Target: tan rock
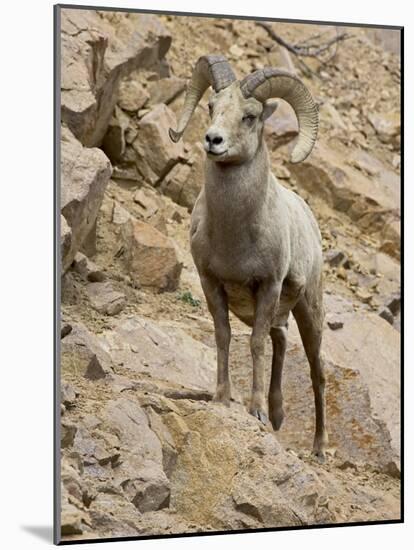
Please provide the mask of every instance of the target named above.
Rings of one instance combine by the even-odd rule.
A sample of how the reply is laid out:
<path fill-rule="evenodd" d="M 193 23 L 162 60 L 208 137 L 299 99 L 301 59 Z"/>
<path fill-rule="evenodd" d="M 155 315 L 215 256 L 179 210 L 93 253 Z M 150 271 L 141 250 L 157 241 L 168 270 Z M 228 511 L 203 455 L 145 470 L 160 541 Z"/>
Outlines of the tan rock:
<path fill-rule="evenodd" d="M 67 270 L 89 234 L 93 228 L 102 202 L 103 196 L 111 174 L 111 166 L 109 161 L 101 150 L 85 148 L 77 141 L 69 130 L 63 126 L 62 130 L 61 155 L 61 212 L 71 230 L 71 240 L 69 249 L 65 248 L 66 254 L 62 257 L 63 271 Z"/>
<path fill-rule="evenodd" d="M 319 111 L 320 115 L 320 121 L 321 125 L 324 125 L 334 129 L 339 129 L 345 131 L 347 131 L 348 128 L 341 115 L 330 101 L 326 101 L 328 102 L 323 103 Z"/>
<path fill-rule="evenodd" d="M 161 184 L 160 188 L 163 193 L 168 196 L 178 204 L 185 207 L 191 212 L 197 198 L 204 184 L 204 172 L 205 154 L 203 146 L 198 142 L 190 149 L 188 164 L 178 164 L 166 175 Z"/>
<path fill-rule="evenodd" d="M 65 405 L 65 407 L 69 408 L 73 406 L 75 402 L 77 395 L 76 391 L 75 390 L 72 385 L 63 381 L 61 381 L 61 403 Z"/>
<path fill-rule="evenodd" d="M 150 97 L 150 95 L 146 89 L 138 81 L 127 78 L 121 82 L 119 92 L 117 104 L 126 111 L 134 112 L 142 109 Z"/>
<path fill-rule="evenodd" d="M 181 195 L 183 188 L 190 179 L 191 173 L 191 167 L 187 164 L 178 163 L 170 170 L 161 183 L 160 188 L 163 194 L 167 196 L 171 199 L 178 204 L 181 199 Z"/>
<path fill-rule="evenodd" d="M 160 202 L 149 190 L 145 190 L 141 188 L 136 191 L 133 198 L 134 202 L 139 206 L 141 216 L 145 219 L 153 217 L 160 209 Z"/>
<path fill-rule="evenodd" d="M 178 286 L 182 265 L 178 262 L 174 246 L 171 240 L 149 224 L 138 220 L 134 221 L 131 220 L 122 226 L 122 237 L 126 251 L 125 256 L 126 265 L 131 275 L 140 285 L 153 288 L 160 291 L 174 291 Z"/>
<path fill-rule="evenodd" d="M 69 254 L 71 248 L 71 244 L 72 236 L 71 229 L 68 224 L 65 218 L 61 214 L 60 219 L 61 241 L 61 258 L 63 263 L 67 265 L 70 257 Z"/>
<path fill-rule="evenodd" d="M 325 332 L 323 346 L 327 357 L 336 364 L 341 365 L 359 374 L 369 390 L 369 394 L 374 416 L 384 423 L 391 437 L 390 448 L 385 452 L 387 441 L 381 442 L 384 449 L 378 457 L 371 456 L 371 460 L 379 460 L 385 469 L 388 462 L 394 459 L 399 463 L 400 451 L 400 367 L 399 363 L 400 353 L 400 337 L 397 331 L 388 323 L 377 315 L 369 313 L 344 314 L 344 325 L 341 330 Z M 357 435 L 358 428 L 356 423 L 352 435 L 361 446 L 361 452 L 375 453 L 375 445 L 372 437 Z M 357 418 L 357 408 L 353 413 Z"/>
<path fill-rule="evenodd" d="M 84 533 L 85 527 L 88 532 L 87 525 L 90 521 L 86 513 L 70 502 L 63 492 L 61 499 L 62 500 L 61 509 L 61 536 L 70 535 L 78 535 Z"/>
<path fill-rule="evenodd" d="M 385 224 L 381 232 L 381 250 L 387 254 L 399 260 L 401 253 L 401 224 L 399 220 L 392 220 Z"/>
<path fill-rule="evenodd" d="M 368 119 L 375 130 L 380 140 L 384 143 L 391 143 L 396 146 L 399 145 L 399 140 L 401 129 L 401 123 L 400 114 L 396 112 L 391 113 L 372 113 L 368 115 Z"/>
<path fill-rule="evenodd" d="M 161 103 L 163 103 L 167 105 L 173 101 L 185 90 L 186 84 L 186 80 L 174 76 L 149 83 L 148 90 L 151 104 L 154 105 Z"/>
<path fill-rule="evenodd" d="M 274 114 L 265 121 L 265 131 L 266 135 L 271 141 L 273 147 L 278 147 L 293 140 L 298 134 L 298 125 L 295 113 L 291 107 L 285 102 L 282 100 L 278 102 L 278 106 Z"/>
<path fill-rule="evenodd" d="M 61 99 L 62 105 L 62 119 L 83 144 L 92 147 L 100 144 L 105 134 L 118 98 L 118 90 L 121 79 L 137 68 L 147 68 L 158 64 L 169 48 L 172 38 L 162 25 L 158 17 L 146 14 L 119 14 L 115 20 L 109 12 L 100 12 L 92 10 L 61 9 L 62 89 Z"/>
<path fill-rule="evenodd" d="M 269 66 L 276 67 L 289 72 L 292 74 L 297 74 L 296 68 L 292 60 L 292 56 L 286 49 L 281 47 L 277 45 L 272 41 L 269 45 L 271 44 L 272 50 L 267 54 L 267 58 Z"/>
<path fill-rule="evenodd" d="M 84 325 L 78 323 L 72 325 L 72 331 L 61 340 L 61 364 L 60 366 L 62 375 L 66 374 L 83 376 L 92 380 L 104 378 L 112 372 L 112 361 L 110 356 L 106 353 L 97 337 L 86 329 Z"/>
<path fill-rule="evenodd" d="M 149 179 L 150 183 L 156 183 L 155 178 L 161 179 L 184 154 L 183 142 L 173 143 L 169 137 L 168 131 L 170 127 L 176 128 L 176 119 L 173 113 L 168 107 L 163 104 L 159 104 L 151 111 L 141 119 L 137 136 L 133 143 L 133 146 L 137 154 L 137 167 L 140 172 Z"/>
<path fill-rule="evenodd" d="M 297 177 L 298 185 L 313 194 L 317 195 L 327 202 L 333 209 L 344 212 L 366 232 L 375 233 L 382 230 L 384 226 L 400 216 L 400 189 L 394 178 L 386 182 L 385 179 L 367 177 L 359 170 L 352 167 L 346 162 L 347 154 L 337 145 L 332 144 L 329 148 L 321 144 L 315 147 L 311 155 L 302 163 L 289 165 L 289 169 Z"/>
<path fill-rule="evenodd" d="M 127 221 L 133 219 L 133 216 L 122 206 L 116 201 L 113 201 L 112 220 L 111 220 L 113 224 L 120 225 L 125 224 Z"/>

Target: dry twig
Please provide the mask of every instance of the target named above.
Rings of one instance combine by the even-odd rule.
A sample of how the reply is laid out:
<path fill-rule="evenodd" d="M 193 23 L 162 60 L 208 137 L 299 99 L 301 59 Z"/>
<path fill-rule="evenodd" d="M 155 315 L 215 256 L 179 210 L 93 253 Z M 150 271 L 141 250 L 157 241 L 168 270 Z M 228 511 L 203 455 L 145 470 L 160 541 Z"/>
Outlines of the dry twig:
<path fill-rule="evenodd" d="M 302 57 L 314 58 L 318 60 L 321 65 L 325 65 L 334 58 L 337 52 L 337 48 L 339 43 L 347 39 L 351 38 L 352 35 L 345 33 L 339 33 L 336 28 L 336 36 L 324 42 L 318 43 L 314 41 L 327 33 L 326 32 L 317 34 L 312 36 L 307 39 L 296 44 L 291 44 L 287 42 L 277 34 L 274 31 L 268 23 L 259 21 L 255 24 L 264 29 L 273 40 L 281 46 L 297 57 L 298 60 L 305 73 L 316 75 L 305 62 Z M 329 52 L 328 58 L 323 58 L 324 54 Z"/>

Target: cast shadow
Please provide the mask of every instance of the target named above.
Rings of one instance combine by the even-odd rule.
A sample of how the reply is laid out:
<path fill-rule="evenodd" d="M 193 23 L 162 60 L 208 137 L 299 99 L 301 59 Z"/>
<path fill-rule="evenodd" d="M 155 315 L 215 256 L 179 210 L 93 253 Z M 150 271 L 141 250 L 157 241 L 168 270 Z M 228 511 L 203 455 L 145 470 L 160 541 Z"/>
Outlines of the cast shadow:
<path fill-rule="evenodd" d="M 27 532 L 46 542 L 53 543 L 53 526 L 34 526 L 22 525 L 22 529 Z"/>

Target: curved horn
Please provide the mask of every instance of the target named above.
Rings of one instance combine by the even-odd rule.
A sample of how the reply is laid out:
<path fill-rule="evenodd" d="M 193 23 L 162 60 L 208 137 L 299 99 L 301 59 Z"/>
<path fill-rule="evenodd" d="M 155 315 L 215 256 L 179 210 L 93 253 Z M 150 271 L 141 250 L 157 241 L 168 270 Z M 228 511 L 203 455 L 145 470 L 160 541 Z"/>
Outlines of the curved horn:
<path fill-rule="evenodd" d="M 217 92 L 230 85 L 236 78 L 226 58 L 220 55 L 207 55 L 199 58 L 193 70 L 191 81 L 188 87 L 182 112 L 178 123 L 178 127 L 176 131 L 170 128 L 169 134 L 172 141 L 177 142 L 182 136 L 193 113 L 197 105 L 207 88 L 211 85 L 214 89 Z"/>
<path fill-rule="evenodd" d="M 281 98 L 288 102 L 294 110 L 298 120 L 299 126 L 299 137 L 291 155 L 291 162 L 296 163 L 303 161 L 310 153 L 315 143 L 318 130 L 318 107 L 315 103 L 307 87 L 295 76 L 283 71 L 273 68 L 266 68 L 256 71 L 245 77 L 240 84 L 242 92 L 245 98 L 252 96 L 256 99 L 263 102 L 270 98 Z"/>

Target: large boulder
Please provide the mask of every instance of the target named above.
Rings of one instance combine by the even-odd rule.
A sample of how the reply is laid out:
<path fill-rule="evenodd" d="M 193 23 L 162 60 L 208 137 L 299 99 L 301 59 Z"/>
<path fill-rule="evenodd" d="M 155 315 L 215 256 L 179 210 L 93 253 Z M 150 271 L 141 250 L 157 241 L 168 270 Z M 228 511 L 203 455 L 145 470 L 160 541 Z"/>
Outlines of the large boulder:
<path fill-rule="evenodd" d="M 157 184 L 168 172 L 184 155 L 184 147 L 182 142 L 174 143 L 169 136 L 169 128 L 175 128 L 177 123 L 173 112 L 165 104 L 159 104 L 140 120 L 137 136 L 132 144 L 137 156 L 136 160 L 138 170 L 150 184 Z"/>
<path fill-rule="evenodd" d="M 353 313 L 348 311 L 339 315 L 344 327 L 335 331 L 325 330 L 323 342 L 324 353 L 330 363 L 341 366 L 343 373 L 348 372 L 348 378 L 361 379 L 358 383 L 366 386 L 369 394 L 369 404 L 372 411 L 371 415 L 378 426 L 378 433 L 386 433 L 390 439 L 381 441 L 378 447 L 374 442 L 376 437 L 361 436 L 360 422 L 366 423 L 366 413 L 360 408 L 364 401 L 354 401 L 353 412 L 346 400 L 342 398 L 343 416 L 346 408 L 353 419 L 349 425 L 352 429 L 347 434 L 349 440 L 353 438 L 363 453 L 372 461 L 376 461 L 385 469 L 394 461 L 399 468 L 400 456 L 400 398 L 401 394 L 400 379 L 400 334 L 387 322 L 378 315 L 369 312 Z"/>
<path fill-rule="evenodd" d="M 155 380 L 161 380 L 166 381 L 175 386 L 198 390 L 204 390 L 213 394 L 216 370 L 214 353 L 212 349 L 194 339 L 178 325 L 170 322 L 157 323 L 146 318 L 136 316 L 126 319 L 121 319 L 114 324 L 113 330 L 104 332 L 100 339 L 100 344 L 116 364 L 122 364 L 127 373 L 136 373 L 141 377 L 148 376 Z"/>
<path fill-rule="evenodd" d="M 370 155 L 358 152 L 351 156 L 338 145 L 332 142 L 329 147 L 321 144 L 317 145 L 308 159 L 301 163 L 289 165 L 289 169 L 296 177 L 298 185 L 313 195 L 317 195 L 328 203 L 333 209 L 345 213 L 365 231 L 372 234 L 381 232 L 385 224 L 400 220 L 400 193 L 399 178 L 389 170 L 385 170 L 381 162 Z"/>
<path fill-rule="evenodd" d="M 162 447 L 160 441 L 154 432 L 150 429 L 147 416 L 140 406 L 133 399 L 122 398 L 109 402 L 105 408 L 103 416 L 105 420 L 107 428 L 119 438 L 119 449 L 123 456 L 123 460 L 114 473 L 114 483 L 122 488 L 128 499 L 141 513 L 160 509 L 168 505 L 170 491 L 169 482 L 163 470 L 163 462 Z"/>
<path fill-rule="evenodd" d="M 121 234 L 124 245 L 124 256 L 127 268 L 132 278 L 141 286 L 148 287 L 161 291 L 172 291 L 176 289 L 178 285 L 182 266 L 178 261 L 174 246 L 171 240 L 154 227 L 143 221 L 129 219 L 122 227 Z"/>
<path fill-rule="evenodd" d="M 102 12 L 94 10 L 63 8 L 60 11 L 61 33 L 61 71 L 62 75 L 61 90 L 62 119 L 83 144 L 92 147 L 100 144 L 105 134 L 116 103 L 121 79 L 136 69 L 157 67 L 170 47 L 171 37 L 162 25 L 158 17 L 146 14 Z"/>
<path fill-rule="evenodd" d="M 105 189 L 111 176 L 111 164 L 103 152 L 96 148 L 86 148 L 75 138 L 68 128 L 62 127 L 61 140 L 61 212 L 66 222 L 61 224 L 63 242 L 62 247 L 62 263 L 63 271 L 67 270 L 90 233 L 93 229 L 104 194 Z M 71 234 L 69 239 L 68 226 Z"/>

